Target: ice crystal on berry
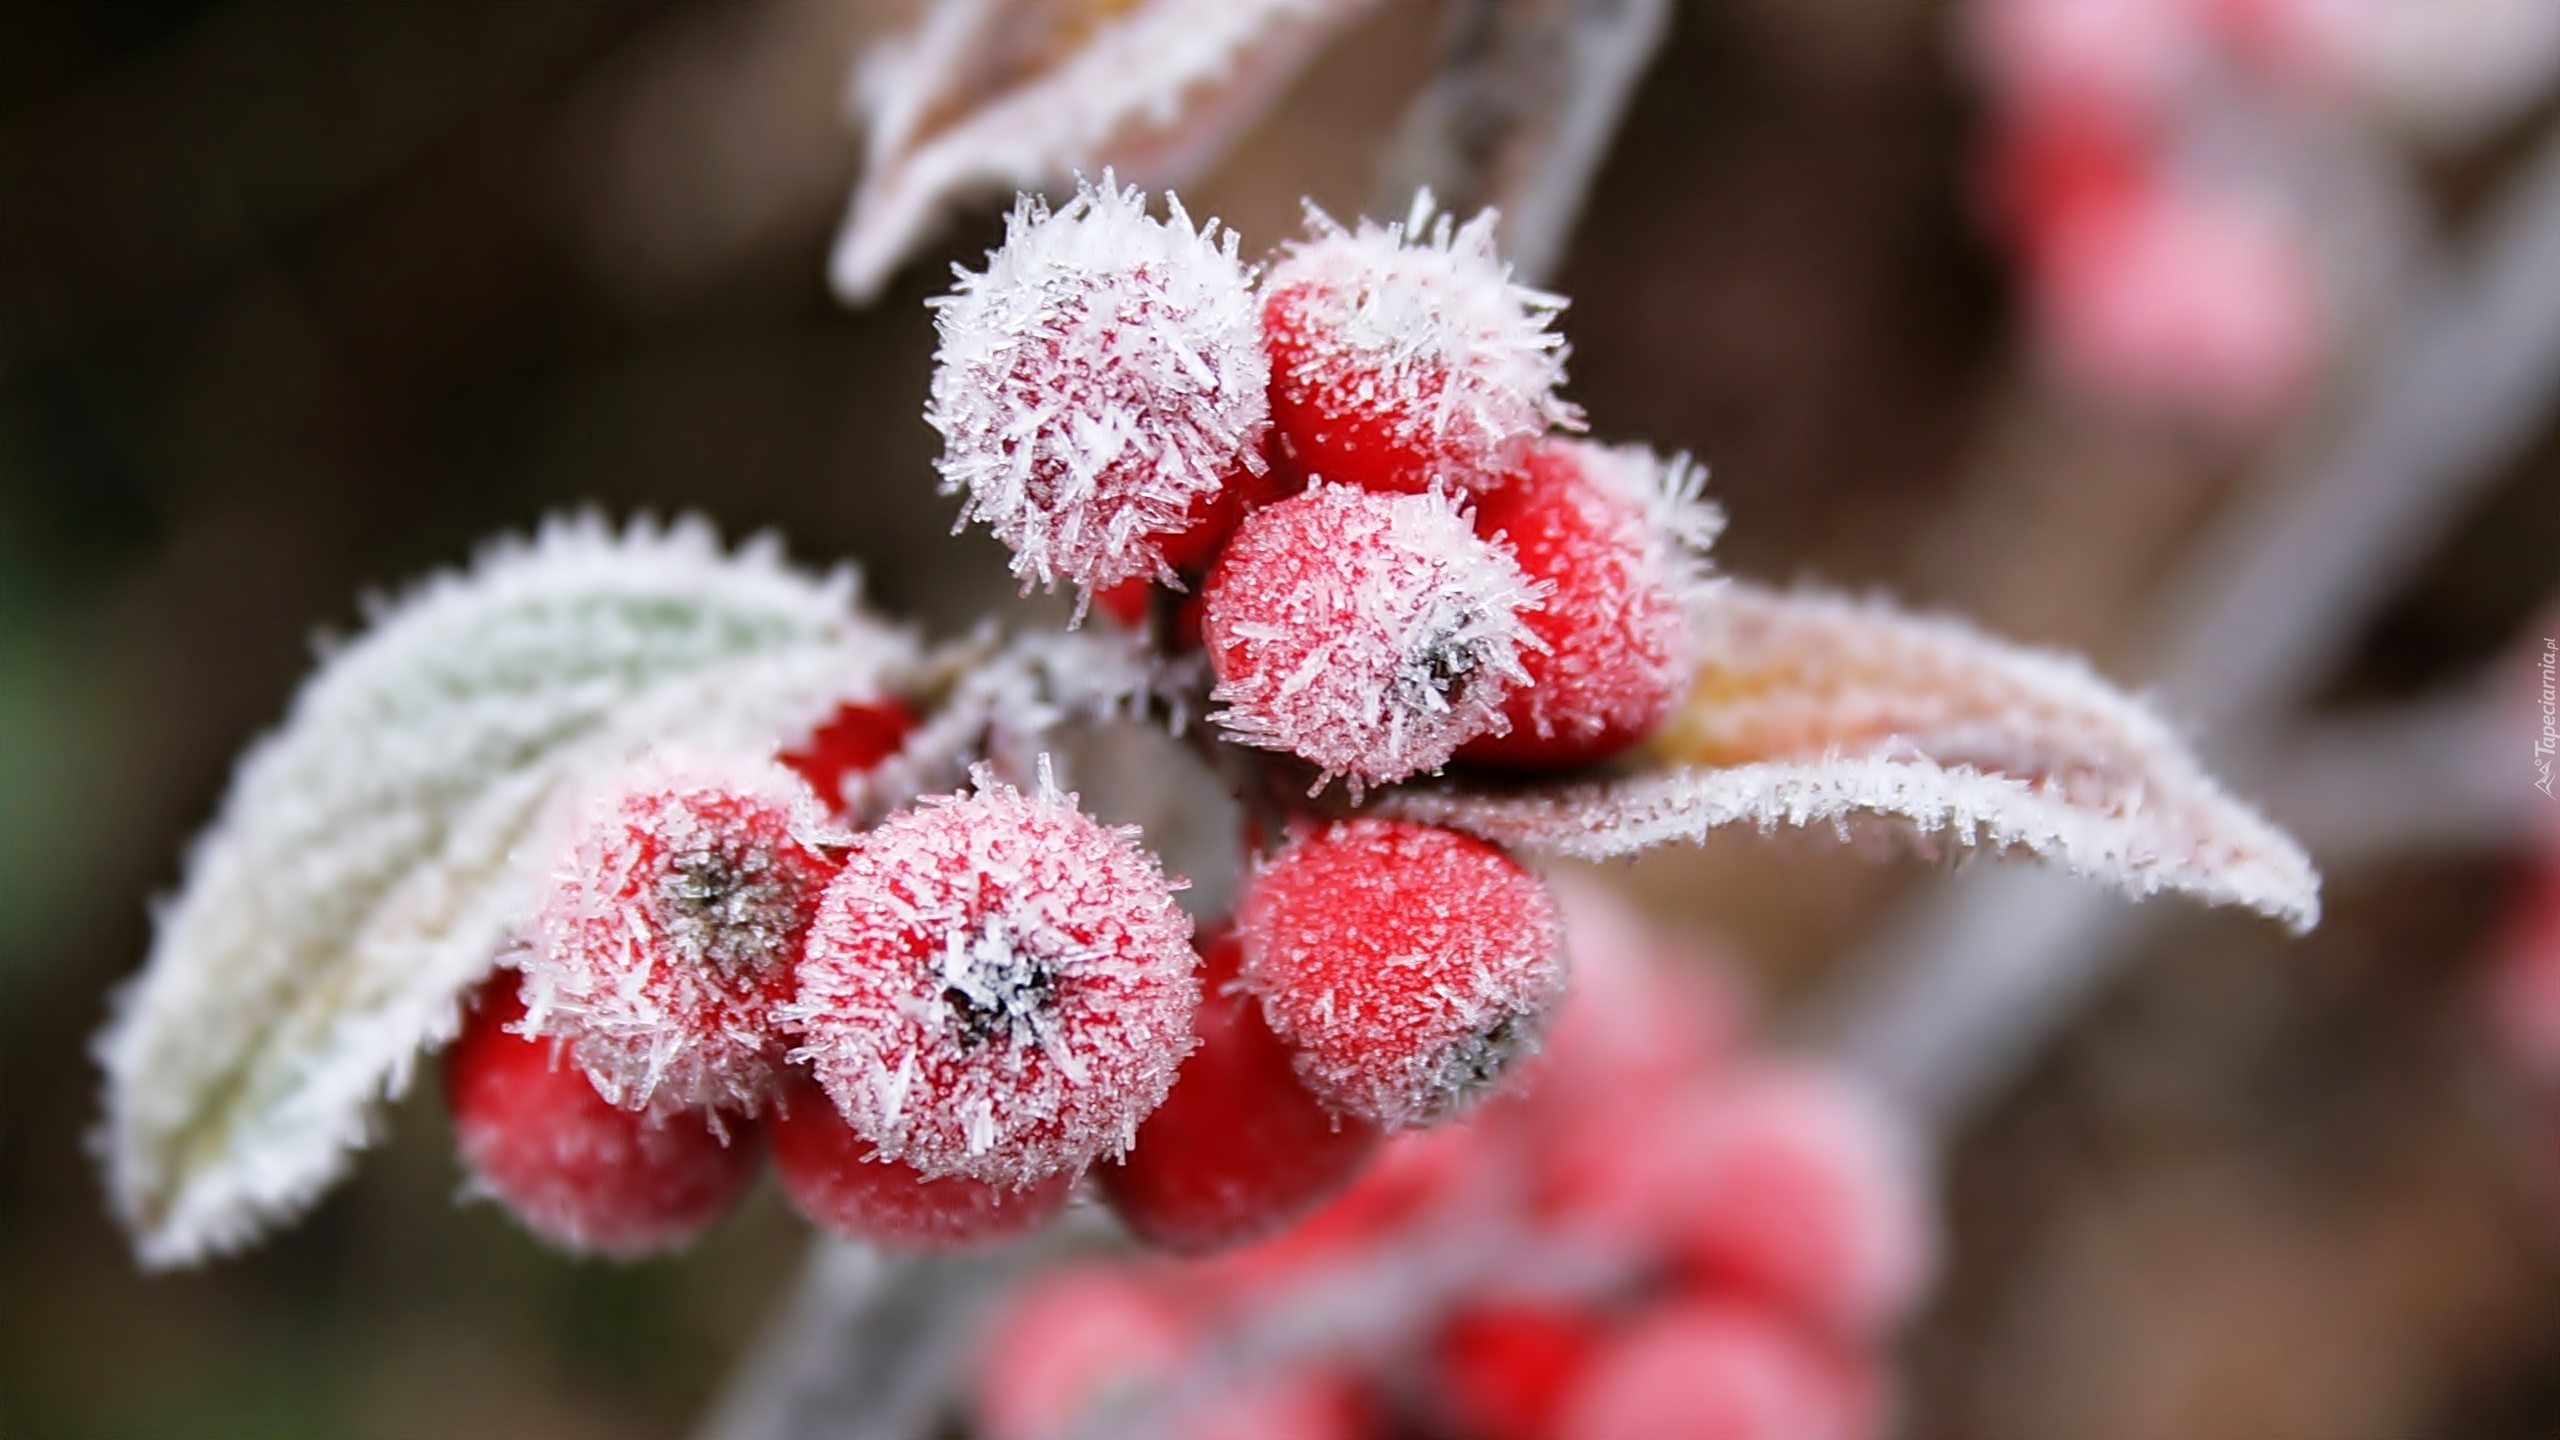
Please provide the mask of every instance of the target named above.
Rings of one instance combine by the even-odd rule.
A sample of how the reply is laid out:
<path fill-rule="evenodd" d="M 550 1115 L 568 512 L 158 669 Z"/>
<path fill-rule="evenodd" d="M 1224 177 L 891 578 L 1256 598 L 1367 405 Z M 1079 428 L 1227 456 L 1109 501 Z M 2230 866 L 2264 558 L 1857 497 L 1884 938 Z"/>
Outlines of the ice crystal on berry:
<path fill-rule="evenodd" d="M 1522 764 L 1570 763 L 1613 753 L 1646 737 L 1672 708 L 1693 676 L 1695 658 L 1691 616 L 1705 585 L 1703 556 L 1721 527 L 1721 513 L 1699 499 L 1704 476 L 1685 456 L 1665 460 L 1643 445 L 1609 447 L 1561 439 L 1533 448 L 1521 472 L 1480 503 L 1476 529 L 1513 547 L 1525 572 L 1553 587 L 1544 607 L 1526 616 L 1527 628 L 1543 643 L 1523 655 L 1530 682 L 1513 692 L 1506 705 L 1507 730 L 1469 743 L 1464 758 Z"/>
<path fill-rule="evenodd" d="M 1419 490 L 1438 484 L 1475 489 L 1496 484 L 1533 439 L 1556 427 L 1580 429 L 1580 412 L 1557 394 L 1567 347 L 1547 326 L 1564 299 L 1516 285 L 1496 251 L 1490 210 L 1456 229 L 1420 194 L 1407 221 L 1382 227 L 1364 219 L 1353 232 L 1309 206 L 1310 239 L 1294 242 L 1263 283 L 1263 313 L 1272 353 L 1272 409 L 1283 459 L 1297 475 L 1386 489 Z"/>
<path fill-rule="evenodd" d="M 1257 512 L 1239 530 L 1206 587 L 1203 635 L 1219 680 L 1210 697 L 1225 707 L 1213 717 L 1233 738 L 1250 745 L 1289 752 L 1353 783 L 1353 791 L 1439 768 L 1466 740 L 1503 728 L 1503 701 L 1527 676 L 1521 653 L 1538 645 L 1523 616 L 1541 603 L 1546 587 L 1530 582 L 1508 553 L 1478 537 L 1454 502 L 1443 494 L 1379 495 L 1349 486 L 1322 486 Z"/>
<path fill-rule="evenodd" d="M 927 419 L 946 439 L 939 465 L 946 493 L 967 492 L 963 518 L 985 522 L 1014 553 L 1013 572 L 1024 581 L 1102 588 L 1133 578 L 1170 577 L 1167 546 L 1208 525 L 1222 495 L 1266 470 L 1261 448 L 1268 425 L 1268 373 L 1249 276 L 1237 258 L 1237 238 L 1212 222 L 1195 231 L 1179 200 L 1169 198 L 1170 223 L 1152 219 L 1138 189 L 1117 190 L 1108 174 L 1053 213 L 1040 198 L 1025 196 L 1009 218 L 1007 237 L 982 274 L 962 273 L 952 293 L 933 301 L 941 343 Z"/>
<path fill-rule="evenodd" d="M 1162 1100 L 1185 1053 L 1198 992 L 1189 926 L 1155 860 L 1134 843 L 1134 832 L 1100 826 L 1047 783 L 1027 796 L 980 770 L 975 794 L 932 798 L 869 833 L 826 892 L 798 975 L 798 996 L 782 1013 L 804 1040 L 800 1050 L 841 1113 L 884 1154 L 934 1178 L 953 1174 L 1021 1187 L 1125 1147 L 1140 1120 Z"/>
<path fill-rule="evenodd" d="M 626 1109 L 712 1107 L 752 1115 L 769 1095 L 781 1049 L 770 1018 L 776 1004 L 787 997 L 809 922 L 832 867 L 812 846 L 822 819 L 814 797 L 792 773 L 768 762 L 655 754 L 594 799 L 557 871 L 523 965 L 529 1010 L 525 1034 L 564 1037 L 601 1095 Z"/>

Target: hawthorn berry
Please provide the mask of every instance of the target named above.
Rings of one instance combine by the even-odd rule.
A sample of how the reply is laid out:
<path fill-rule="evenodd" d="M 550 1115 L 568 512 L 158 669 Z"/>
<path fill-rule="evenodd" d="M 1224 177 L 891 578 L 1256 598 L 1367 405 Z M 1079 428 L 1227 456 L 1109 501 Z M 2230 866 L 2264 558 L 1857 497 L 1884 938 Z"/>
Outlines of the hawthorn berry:
<path fill-rule="evenodd" d="M 1295 1072 L 1290 1051 L 1271 1033 L 1254 998 L 1237 983 L 1243 949 L 1231 931 L 1202 946 L 1204 994 L 1193 1023 L 1198 1046 L 1183 1062 L 1168 1096 L 1140 1126 L 1129 1153 L 1097 1172 L 1104 1194 L 1127 1227 L 1150 1244 L 1177 1251 L 1205 1251 L 1241 1243 L 1282 1226 L 1343 1187 L 1365 1165 L 1377 1147 L 1379 1131 L 1365 1120 L 1333 1115 L 1309 1094 Z"/>
<path fill-rule="evenodd" d="M 1466 760 L 1518 766 L 1564 765 L 1605 758 L 1647 737 L 1683 695 L 1694 670 L 1689 607 L 1701 582 L 1698 559 L 1722 523 L 1714 510 L 1697 502 L 1698 472 L 1685 458 L 1665 462 L 1643 446 L 1610 447 L 1555 439 L 1533 447 L 1519 473 L 1477 504 L 1476 530 L 1511 547 L 1525 575 L 1548 587 L 1543 606 L 1524 615 L 1524 624 L 1538 642 L 1520 653 L 1529 682 L 1510 692 L 1504 705 L 1505 726 L 1469 741 L 1458 752 Z"/>
<path fill-rule="evenodd" d="M 879 1157 L 874 1147 L 854 1132 L 815 1083 L 795 1071 L 769 1123 L 772 1154 L 785 1191 L 802 1215 L 848 1238 L 907 1252 L 951 1250 L 1013 1238 L 1038 1228 L 1066 1207 L 1074 1176 L 1063 1172 L 1018 1191 L 955 1175 L 927 1180 L 908 1164 Z"/>
<path fill-rule="evenodd" d="M 1596 1318 L 1566 1306 L 1515 1301 L 1481 1303 L 1462 1310 L 1447 1322 L 1431 1353 L 1432 1389 L 1457 1432 L 1481 1440 L 1549 1440 L 1560 1405 L 1602 1341 L 1603 1327 Z"/>
<path fill-rule="evenodd" d="M 1308 239 L 1293 242 L 1263 281 L 1261 313 L 1270 359 L 1270 398 L 1275 462 L 1292 481 L 1324 480 L 1378 490 L 1419 492 L 1438 487 L 1475 490 L 1491 486 L 1514 467 L 1527 444 L 1554 427 L 1580 429 L 1580 411 L 1557 395 L 1567 347 L 1547 325 L 1564 300 L 1514 284 L 1495 249 L 1491 210 L 1455 230 L 1424 194 L 1404 224 L 1381 227 L 1364 220 L 1351 232 L 1310 206 Z"/>
<path fill-rule="evenodd" d="M 821 819 L 799 779 L 774 764 L 660 755 L 639 762 L 591 800 L 554 875 L 523 957 L 527 1036 L 560 1036 L 603 1098 L 625 1108 L 704 1108 L 752 1114 L 768 1099 L 783 1048 L 771 1016 L 791 992 L 793 975 L 818 898 L 835 867 L 810 843 Z"/>
<path fill-rule="evenodd" d="M 974 1420 L 986 1440 L 1047 1440 L 1108 1433 L 1103 1427 L 1176 1379 L 1194 1347 L 1194 1325 L 1163 1289 L 1123 1267 L 1091 1264 L 1054 1269 L 1026 1285 L 1009 1301 L 990 1330 L 978 1358 L 972 1392 Z"/>
<path fill-rule="evenodd" d="M 1254 874 L 1240 908 L 1244 982 L 1259 996 L 1272 1031 L 1298 1052 L 1298 1072 L 1324 1103 L 1392 1129 L 1426 1125 L 1459 1113 L 1495 1089 L 1513 1065 L 1534 1052 L 1567 975 L 1556 905 L 1541 881 L 1496 847 L 1450 831 L 1410 822 L 1357 819 L 1338 822 L 1292 846 Z"/>
<path fill-rule="evenodd" d="M 781 753 L 779 763 L 802 778 L 836 815 L 844 815 L 853 807 L 855 783 L 900 752 L 919 719 L 896 697 L 845 702 L 803 742 Z"/>
<path fill-rule="evenodd" d="M 1175 568 L 1202 562 L 1240 510 L 1240 494 L 1267 472 L 1268 374 L 1250 276 L 1237 259 L 1236 237 L 1213 222 L 1195 232 L 1179 201 L 1169 196 L 1170 223 L 1150 217 L 1140 190 L 1119 190 L 1107 174 L 1101 187 L 1086 184 L 1054 214 L 1037 196 L 1020 199 L 984 274 L 962 274 L 951 293 L 933 301 L 940 344 L 926 418 L 946 439 L 939 465 L 945 493 L 966 493 L 962 519 L 982 521 L 1014 552 L 1013 571 L 1026 584 L 1068 581 L 1094 592 L 1131 579 L 1170 578 Z"/>
<path fill-rule="evenodd" d="M 1125 1149 L 1138 1123 L 1162 1101 L 1190 1041 L 1198 993 L 1189 921 L 1173 903 L 1173 885 L 1129 830 L 1108 828 L 1080 813 L 1047 779 L 1027 796 L 980 769 L 975 793 L 930 798 L 867 832 L 826 891 L 797 972 L 798 996 L 783 1013 L 818 1081 L 857 1134 L 930 1179 L 957 1175 L 1017 1190 L 1082 1168 L 1101 1153 Z"/>
<path fill-rule="evenodd" d="M 1522 656 L 1540 643 L 1526 621 L 1546 591 L 1528 579 L 1507 550 L 1476 535 L 1453 499 L 1441 494 L 1381 495 L 1346 486 L 1320 486 L 1251 514 L 1224 552 L 1204 588 L 1203 637 L 1216 678 L 1217 723 L 1241 743 L 1298 755 L 1331 776 L 1349 776 L 1354 792 L 1441 767 L 1462 743 L 1504 727 L 1504 702 L 1529 677 Z"/>
<path fill-rule="evenodd" d="M 1816 1345 L 1763 1312 L 1717 1300 L 1676 1300 L 1644 1314 L 1597 1349 L 1559 1402 L 1554 1440 L 1863 1440 L 1875 1430 L 1877 1405 L 1872 1381 L 1843 1358 Z"/>
<path fill-rule="evenodd" d="M 526 1013 L 514 972 L 500 972 L 467 1007 L 462 1030 L 445 1054 L 444 1091 L 461 1159 L 473 1178 L 473 1189 L 496 1198 L 528 1231 L 565 1250 L 630 1259 L 682 1248 L 718 1219 L 750 1185 L 756 1169 L 757 1138 L 751 1122 L 733 1118 L 716 1125 L 704 1110 L 635 1112 L 609 1102 L 555 1044 L 516 1033 Z"/>
<path fill-rule="evenodd" d="M 1818 1071 L 1768 1067 L 1711 1089 L 1692 1124 L 1669 1143 L 1684 1153 L 1680 1183 L 1666 1215 L 1676 1258 L 1689 1272 L 1729 1293 L 1745 1294 L 1840 1336 L 1870 1336 L 1901 1320 L 1924 1290 L 1933 1258 L 1915 1164 L 1888 1118 L 1861 1092 Z"/>

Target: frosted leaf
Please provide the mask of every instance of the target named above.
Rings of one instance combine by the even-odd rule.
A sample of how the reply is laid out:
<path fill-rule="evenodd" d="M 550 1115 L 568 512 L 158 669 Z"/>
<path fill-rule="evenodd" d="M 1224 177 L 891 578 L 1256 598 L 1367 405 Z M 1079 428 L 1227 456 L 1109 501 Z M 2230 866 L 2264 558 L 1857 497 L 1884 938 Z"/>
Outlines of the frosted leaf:
<path fill-rule="evenodd" d="M 1264 278 L 1263 303 L 1273 360 L 1272 405 L 1279 438 L 1301 475 L 1396 489 L 1490 487 L 1516 464 L 1530 443 L 1553 428 L 1581 429 L 1581 412 L 1558 394 L 1568 347 L 1548 326 L 1564 298 L 1514 284 L 1493 240 L 1496 215 L 1488 210 L 1456 229 L 1424 192 L 1404 222 L 1382 226 L 1365 219 L 1351 232 L 1309 204 L 1309 238 L 1292 242 Z"/>
<path fill-rule="evenodd" d="M 787 996 L 810 920 L 833 867 L 812 847 L 828 842 L 823 811 L 801 779 L 769 759 L 653 751 L 586 805 L 566 854 L 561 855 L 520 965 L 528 1013 L 521 1034 L 565 1038 L 577 1062 L 605 1100 L 629 1110 L 716 1110 L 754 1116 L 772 1096 L 783 1047 L 772 1025 L 772 1008 Z"/>
<path fill-rule="evenodd" d="M 1509 552 L 1478 537 L 1453 501 L 1441 494 L 1382 495 L 1349 486 L 1323 486 L 1253 513 L 1231 541 L 1205 593 L 1204 639 L 1218 672 L 1213 720 L 1239 743 L 1296 754 L 1331 776 L 1350 776 L 1353 792 L 1440 767 L 1465 741 L 1503 728 L 1503 700 L 1528 678 L 1520 654 L 1538 644 L 1523 616 L 1541 603 L 1547 587 L 1524 576 Z"/>
<path fill-rule="evenodd" d="M 868 832 L 827 891 L 798 972 L 798 997 L 779 1012 L 820 1083 L 855 1132 L 929 1178 L 957 1175 L 1019 1189 L 1127 1148 L 1141 1119 L 1161 1102 L 1186 1052 L 1199 993 L 1189 921 L 1173 902 L 1172 885 L 1130 831 L 1101 826 L 1046 782 L 1028 796 L 979 771 L 974 795 L 933 797 Z"/>
<path fill-rule="evenodd" d="M 370 1136 L 376 1102 L 405 1089 L 417 1052 L 455 1034 L 458 993 L 478 979 L 537 904 L 541 858 L 558 851 L 578 781 L 604 776 L 655 741 L 754 751 L 818 723 L 844 694 L 872 694 L 912 658 L 910 640 L 859 613 L 849 572 L 816 579 L 788 569 L 769 542 L 725 554 L 706 524 L 636 525 L 620 533 L 589 517 L 549 524 L 534 541 L 496 545 L 466 572 L 436 578 L 375 614 L 368 632 L 331 650 L 279 729 L 245 755 L 214 823 L 195 845 L 181 891 L 160 911 L 153 953 L 97 1045 L 108 1083 L 102 1149 L 114 1202 L 147 1265 L 181 1265 L 236 1247 L 318 1195 Z"/>
<path fill-rule="evenodd" d="M 2158 715 L 2097 679 L 2077 658 L 2007 646 L 1953 621 L 1912 616 L 1885 605 L 1814 593 L 1788 595 L 1728 582 L 1700 610 L 1701 670 L 1685 704 L 1648 749 L 1659 768 L 1627 777 L 1530 792 L 1406 791 L 1387 798 L 1380 808 L 1536 851 L 1589 859 L 1616 857 L 1732 824 L 1864 826 L 1876 821 L 1906 840 L 2030 853 L 2138 897 L 2177 890 L 2212 903 L 2244 905 L 2307 931 L 2319 918 L 2318 875 L 2297 843 L 2219 787 Z"/>
<path fill-rule="evenodd" d="M 871 300 L 953 200 L 969 192 L 1032 189 L 1121 159 L 1166 183 L 1186 179 L 1254 119 L 1333 28 L 1375 0 L 933 0 L 913 35 L 866 58 L 855 97 L 869 128 L 866 167 L 830 261 L 836 292 L 857 303 Z"/>
<path fill-rule="evenodd" d="M 1172 579 L 1166 546 L 1186 531 L 1204 528 L 1219 497 L 1263 472 L 1269 373 L 1249 276 L 1236 257 L 1237 237 L 1212 223 L 1195 231 L 1177 197 L 1167 196 L 1171 223 L 1151 219 L 1138 189 L 1119 190 L 1108 173 L 1099 189 L 1087 183 L 1054 215 L 1039 197 L 1021 196 L 984 274 L 961 273 L 952 293 L 932 301 L 941 340 L 926 419 L 946 438 L 939 466 L 945 493 L 966 493 L 962 519 L 984 522 L 1013 552 L 1012 571 L 1024 582 L 1053 586 L 1060 577 L 1094 590 L 1135 578 Z"/>

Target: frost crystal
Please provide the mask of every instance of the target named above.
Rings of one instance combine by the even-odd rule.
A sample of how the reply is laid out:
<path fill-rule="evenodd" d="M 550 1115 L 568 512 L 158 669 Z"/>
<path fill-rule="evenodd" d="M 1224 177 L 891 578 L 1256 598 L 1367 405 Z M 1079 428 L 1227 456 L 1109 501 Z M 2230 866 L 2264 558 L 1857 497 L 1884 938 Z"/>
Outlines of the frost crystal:
<path fill-rule="evenodd" d="M 1520 652 L 1538 644 L 1523 616 L 1540 605 L 1548 587 L 1528 581 L 1508 552 L 1478 537 L 1453 501 L 1442 494 L 1384 495 L 1345 486 L 1321 486 L 1249 516 L 1224 554 L 1207 590 L 1204 635 L 1219 676 L 1211 698 L 1225 708 L 1211 717 L 1240 743 L 1297 754 L 1331 776 L 1350 776 L 1353 792 L 1441 767 L 1465 740 L 1501 730 L 1503 700 L 1528 678 Z"/>
<path fill-rule="evenodd" d="M 1018 1189 L 1127 1147 L 1139 1121 L 1162 1101 L 1188 1048 L 1198 991 L 1188 920 L 1173 902 L 1171 885 L 1131 832 L 1098 825 L 1046 782 L 1028 797 L 980 771 L 976 794 L 931 798 L 868 833 L 827 892 L 799 972 L 798 998 L 782 1012 L 821 1084 L 856 1132 L 931 1179 L 954 1174 Z"/>
<path fill-rule="evenodd" d="M 606 775 L 655 742 L 758 751 L 817 724 L 844 695 L 877 693 L 913 659 L 910 640 L 859 613 L 849 574 L 819 580 L 788 570 L 768 543 L 725 554 L 707 525 L 635 526 L 623 534 L 585 518 L 548 526 L 534 542 L 498 546 L 468 572 L 432 580 L 328 655 L 279 729 L 244 757 L 215 822 L 195 846 L 181 892 L 161 910 L 152 957 L 97 1046 L 107 1077 L 107 1120 L 100 1140 L 116 1205 L 147 1264 L 181 1265 L 236 1246 L 317 1195 L 368 1136 L 374 1103 L 404 1088 L 417 1051 L 456 1032 L 458 993 L 481 976 L 537 905 L 542 873 L 530 859 L 559 853 L 569 784 Z"/>
<path fill-rule="evenodd" d="M 1435 483 L 1473 489 L 1496 484 L 1535 438 L 1554 428 L 1580 429 L 1580 411 L 1557 395 L 1568 347 L 1546 326 L 1565 300 L 1515 284 L 1496 250 L 1490 210 L 1454 231 L 1448 215 L 1434 217 L 1427 192 L 1404 223 L 1380 227 L 1365 219 L 1351 232 L 1310 206 L 1311 238 L 1293 243 L 1266 276 L 1262 293 L 1274 364 L 1273 408 L 1282 439 L 1305 474 L 1385 488 L 1421 489 Z"/>
<path fill-rule="evenodd" d="M 1131 578 L 1172 578 L 1163 545 L 1207 520 L 1210 507 L 1230 486 L 1263 473 L 1269 375 L 1248 274 L 1237 259 L 1237 238 L 1212 222 L 1195 232 L 1178 199 L 1168 195 L 1171 223 L 1151 219 L 1138 189 L 1119 190 L 1107 173 L 1100 188 L 1087 184 L 1054 215 L 1037 197 L 1023 196 L 1009 218 L 1007 238 L 982 275 L 963 272 L 953 292 L 933 301 L 941 343 L 927 419 L 946 439 L 940 466 L 945 493 L 967 492 L 962 518 L 985 522 L 1014 552 L 1013 572 L 1024 581 L 1103 588 Z"/>
<path fill-rule="evenodd" d="M 770 1096 L 782 1048 L 771 1023 L 773 1006 L 787 997 L 812 914 L 833 867 L 810 848 L 824 822 L 814 798 L 795 776 L 767 760 L 652 755 L 589 805 L 522 958 L 528 1036 L 564 1036 L 601 1096 L 629 1110 L 717 1109 L 753 1115 Z"/>

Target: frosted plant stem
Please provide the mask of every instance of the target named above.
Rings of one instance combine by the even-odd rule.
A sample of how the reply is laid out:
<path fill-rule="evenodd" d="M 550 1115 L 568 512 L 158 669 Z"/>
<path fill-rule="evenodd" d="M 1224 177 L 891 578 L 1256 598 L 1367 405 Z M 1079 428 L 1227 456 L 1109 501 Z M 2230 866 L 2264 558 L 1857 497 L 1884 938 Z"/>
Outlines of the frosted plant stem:
<path fill-rule="evenodd" d="M 2482 225 L 2468 261 L 2440 260 L 2417 271 L 2392 334 L 2328 442 L 2282 459 L 2197 546 L 2152 622 L 2142 651 L 2168 710 L 2200 730 L 2246 776 L 2308 690 L 2330 671 L 2371 613 L 2441 541 L 2494 471 L 2533 437 L 2560 386 L 2560 131 L 2528 160 Z M 1853 960 L 1815 1031 L 1831 1050 L 1911 1111 L 1918 1127 L 1944 1140 L 2027 1063 L 2082 999 L 2136 953 L 2148 919 L 2071 878 L 2026 871 L 1973 874 L 1922 902 Z"/>
<path fill-rule="evenodd" d="M 1071 1215 L 1035 1241 L 985 1254 L 918 1259 L 891 1256 L 823 1234 L 814 1239 L 796 1285 L 732 1375 L 696 1433 L 697 1440 L 918 1440 L 941 1432 L 984 1314 L 1016 1280 L 1066 1250 L 1093 1244 L 1105 1225 Z"/>
<path fill-rule="evenodd" d="M 1449 10 L 1438 74 L 1409 108 L 1390 151 L 1376 214 L 1402 215 L 1415 191 L 1429 187 L 1452 214 L 1467 215 L 1489 204 L 1502 212 L 1502 251 L 1524 283 L 1544 284 L 1558 268 L 1592 182 L 1635 90 L 1669 28 L 1671 0 L 1461 0 Z"/>

